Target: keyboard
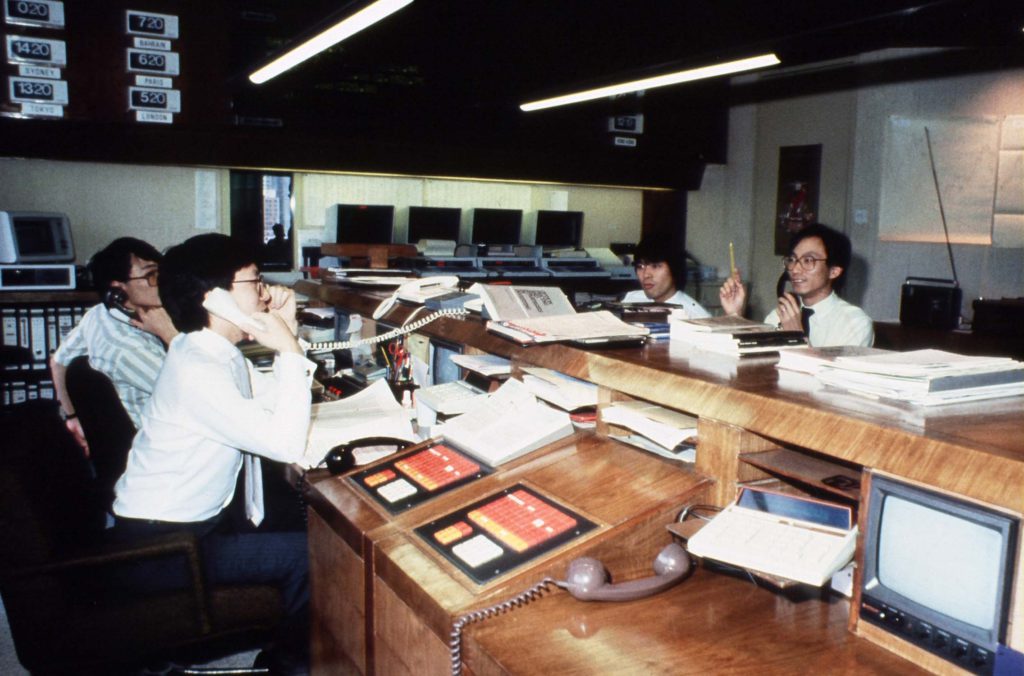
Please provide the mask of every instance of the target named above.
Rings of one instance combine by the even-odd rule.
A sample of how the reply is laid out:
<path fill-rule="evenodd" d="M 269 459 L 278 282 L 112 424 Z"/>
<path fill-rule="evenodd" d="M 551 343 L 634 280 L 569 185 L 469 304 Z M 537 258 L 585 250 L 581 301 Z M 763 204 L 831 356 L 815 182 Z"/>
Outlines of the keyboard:
<path fill-rule="evenodd" d="M 854 554 L 857 528 L 837 528 L 738 506 L 734 503 L 718 514 L 689 540 L 688 549 L 694 555 L 738 566 L 743 568 L 816 586 L 824 585 L 835 572 L 847 564 Z"/>

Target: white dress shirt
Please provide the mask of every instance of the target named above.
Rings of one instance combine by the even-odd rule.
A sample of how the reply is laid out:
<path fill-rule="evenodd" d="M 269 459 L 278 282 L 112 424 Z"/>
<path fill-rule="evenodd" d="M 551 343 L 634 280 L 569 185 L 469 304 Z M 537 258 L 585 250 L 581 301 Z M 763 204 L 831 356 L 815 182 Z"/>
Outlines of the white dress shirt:
<path fill-rule="evenodd" d="M 285 353 L 276 357 L 272 375 L 259 372 L 246 360 L 251 379 L 252 399 L 243 395 L 230 366 L 240 350 L 219 334 L 206 330 L 178 335 L 172 342 L 154 393 L 143 412 L 141 428 L 134 440 L 125 472 L 115 486 L 114 514 L 121 517 L 176 522 L 204 521 L 218 514 L 232 499 L 243 450 L 283 462 L 297 461 L 303 456 L 310 419 L 311 399 L 309 385 L 314 365 L 299 354 Z"/>
<path fill-rule="evenodd" d="M 874 340 L 873 321 L 863 310 L 845 301 L 833 292 L 825 299 L 808 308 L 815 312 L 809 318 L 809 332 L 808 341 L 812 347 L 845 346 L 871 346 Z M 779 324 L 777 308 L 765 318 L 764 322 L 774 326 Z"/>
<path fill-rule="evenodd" d="M 711 316 L 709 312 L 695 300 L 682 291 L 677 290 L 674 295 L 664 302 L 666 304 L 681 306 L 687 314 L 689 319 L 697 319 Z M 626 293 L 620 302 L 627 303 L 651 303 L 655 301 L 646 296 L 643 290 L 635 290 Z"/>

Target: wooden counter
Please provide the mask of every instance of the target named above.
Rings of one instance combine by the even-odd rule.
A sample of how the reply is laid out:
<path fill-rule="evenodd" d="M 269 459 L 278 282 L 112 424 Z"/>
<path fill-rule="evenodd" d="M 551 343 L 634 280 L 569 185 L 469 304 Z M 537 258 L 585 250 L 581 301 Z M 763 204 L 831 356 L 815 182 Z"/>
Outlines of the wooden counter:
<path fill-rule="evenodd" d="M 699 416 L 700 440 L 695 476 L 711 479 L 704 498 L 721 506 L 733 500 L 737 481 L 768 476 L 739 458 L 742 453 L 781 447 L 843 464 L 856 472 L 863 468 L 877 469 L 1022 514 L 1024 510 L 1024 397 L 927 409 L 884 403 L 821 387 L 813 377 L 776 370 L 772 360 L 739 361 L 691 351 L 665 341 L 630 350 L 584 351 L 560 345 L 524 348 L 485 332 L 479 319 L 443 318 L 418 332 L 510 358 L 517 364 L 544 366 L 600 385 L 604 402 L 619 398 L 643 399 Z M 646 671 L 679 673 L 727 670 L 787 673 L 801 667 L 868 673 L 909 673 L 914 666 L 847 631 L 849 604 L 845 601 L 806 600 L 799 603 L 736 579 L 701 571 L 677 590 L 650 600 L 618 605 L 579 603 L 558 591 L 526 608 L 466 629 L 467 667 L 474 673 L 537 673 L 520 648 L 537 629 L 534 659 L 543 658 L 544 672 L 613 673 L 637 663 Z M 479 593 L 399 526 L 375 538 L 369 583 L 373 588 L 378 673 L 436 673 L 445 657 L 446 627 L 457 614 L 522 590 L 551 572 L 558 576 L 575 551 L 511 576 L 498 593 Z M 364 294 L 302 281 L 297 291 L 368 317 L 386 293 Z M 617 574 L 623 565 L 626 577 L 643 575 L 656 551 L 649 548 L 604 562 Z M 1017 575 L 1009 643 L 1019 649 L 1024 643 L 1024 582 Z M 887 646 L 932 671 L 949 671 L 950 665 L 899 644 Z M 580 491 L 606 486 L 613 495 L 622 488 L 593 469 L 579 478 Z M 576 636 L 572 617 L 597 618 L 597 634 Z M 399 326 L 413 310 L 399 305 L 385 319 Z M 704 622 L 680 614 L 688 601 L 700 612 Z M 614 545 L 621 532 L 608 535 L 608 546 L 623 553 L 627 548 Z M 748 655 L 742 641 L 755 634 Z M 394 648 L 406 642 L 416 650 Z M 636 639 L 650 635 L 650 645 Z M 671 467 L 667 473 L 688 473 Z"/>

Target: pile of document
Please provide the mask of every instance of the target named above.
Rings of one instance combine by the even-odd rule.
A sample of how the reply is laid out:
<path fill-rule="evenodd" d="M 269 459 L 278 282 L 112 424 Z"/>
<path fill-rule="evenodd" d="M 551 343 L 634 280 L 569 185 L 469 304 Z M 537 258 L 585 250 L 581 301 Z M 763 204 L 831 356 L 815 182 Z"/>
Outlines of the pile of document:
<path fill-rule="evenodd" d="M 609 437 L 644 449 L 667 458 L 690 462 L 695 460 L 698 418 L 642 401 L 620 401 L 603 408 L 601 412 L 602 420 L 610 425 L 624 428 L 629 432 L 621 435 L 610 430 Z"/>
<path fill-rule="evenodd" d="M 784 331 L 770 325 L 755 322 L 731 315 L 698 319 L 689 319 L 674 315 L 669 319 L 670 339 L 704 350 L 736 357 L 769 353 L 776 353 L 786 349 L 805 346 L 806 339 L 802 331 Z"/>
<path fill-rule="evenodd" d="M 549 369 L 538 367 L 523 367 L 523 383 L 529 391 L 537 397 L 566 411 L 577 411 L 581 409 L 596 407 L 598 402 L 598 386 L 588 382 Z"/>
<path fill-rule="evenodd" d="M 925 349 L 905 352 L 880 351 L 858 356 L 838 356 L 817 366 L 817 378 L 825 384 L 867 396 L 905 401 L 917 405 L 927 406 L 996 398 L 1024 394 L 1024 362 L 1002 357 L 967 356 L 934 349 Z"/>

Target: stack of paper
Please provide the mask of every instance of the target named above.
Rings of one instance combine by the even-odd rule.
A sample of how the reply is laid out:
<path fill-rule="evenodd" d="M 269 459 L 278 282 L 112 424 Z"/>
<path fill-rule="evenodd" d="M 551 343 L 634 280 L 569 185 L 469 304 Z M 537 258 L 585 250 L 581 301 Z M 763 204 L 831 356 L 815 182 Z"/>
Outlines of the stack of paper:
<path fill-rule="evenodd" d="M 812 374 L 817 374 L 822 367 L 832 365 L 838 357 L 857 357 L 884 354 L 891 352 L 878 348 L 859 346 L 847 346 L 813 347 L 807 346 L 790 349 L 780 352 L 776 368 Z"/>
<path fill-rule="evenodd" d="M 598 386 L 560 373 L 549 369 L 537 367 L 524 367 L 523 383 L 534 395 L 566 411 L 574 411 L 588 407 L 595 407 L 598 402 Z"/>
<path fill-rule="evenodd" d="M 427 406 L 437 413 L 446 416 L 450 416 L 462 414 L 472 411 L 481 404 L 488 396 L 486 392 L 462 380 L 425 387 L 418 390 L 415 395 L 417 403 Z"/>
<path fill-rule="evenodd" d="M 651 443 L 645 443 L 634 436 L 609 435 L 615 438 L 642 447 L 665 457 L 692 462 L 695 458 L 694 442 L 697 435 L 697 418 L 641 401 L 615 402 L 601 410 L 602 419 L 607 423 L 627 428 Z"/>
<path fill-rule="evenodd" d="M 802 331 L 785 331 L 769 325 L 750 321 L 736 316 L 728 316 L 694 319 L 670 318 L 670 338 L 704 350 L 738 357 L 768 352 L 772 353 L 791 348 L 806 346 L 806 338 Z"/>
<path fill-rule="evenodd" d="M 460 354 L 451 356 L 451 361 L 463 368 L 489 377 L 508 376 L 511 372 L 511 364 L 510 360 L 500 356 L 487 354 L 479 355 Z"/>
<path fill-rule="evenodd" d="M 492 467 L 505 463 L 549 443 L 573 434 L 573 427 L 568 414 L 541 403 L 518 380 L 510 379 L 473 411 L 453 419 L 445 424 L 442 433 L 445 440 L 457 448 Z"/>
<path fill-rule="evenodd" d="M 1024 394 L 1024 363 L 1009 358 L 969 356 L 931 349 L 913 351 L 838 357 L 829 365 L 821 366 L 817 377 L 826 384 L 870 396 L 900 400 L 922 405 L 930 405 L 986 399 Z"/>

